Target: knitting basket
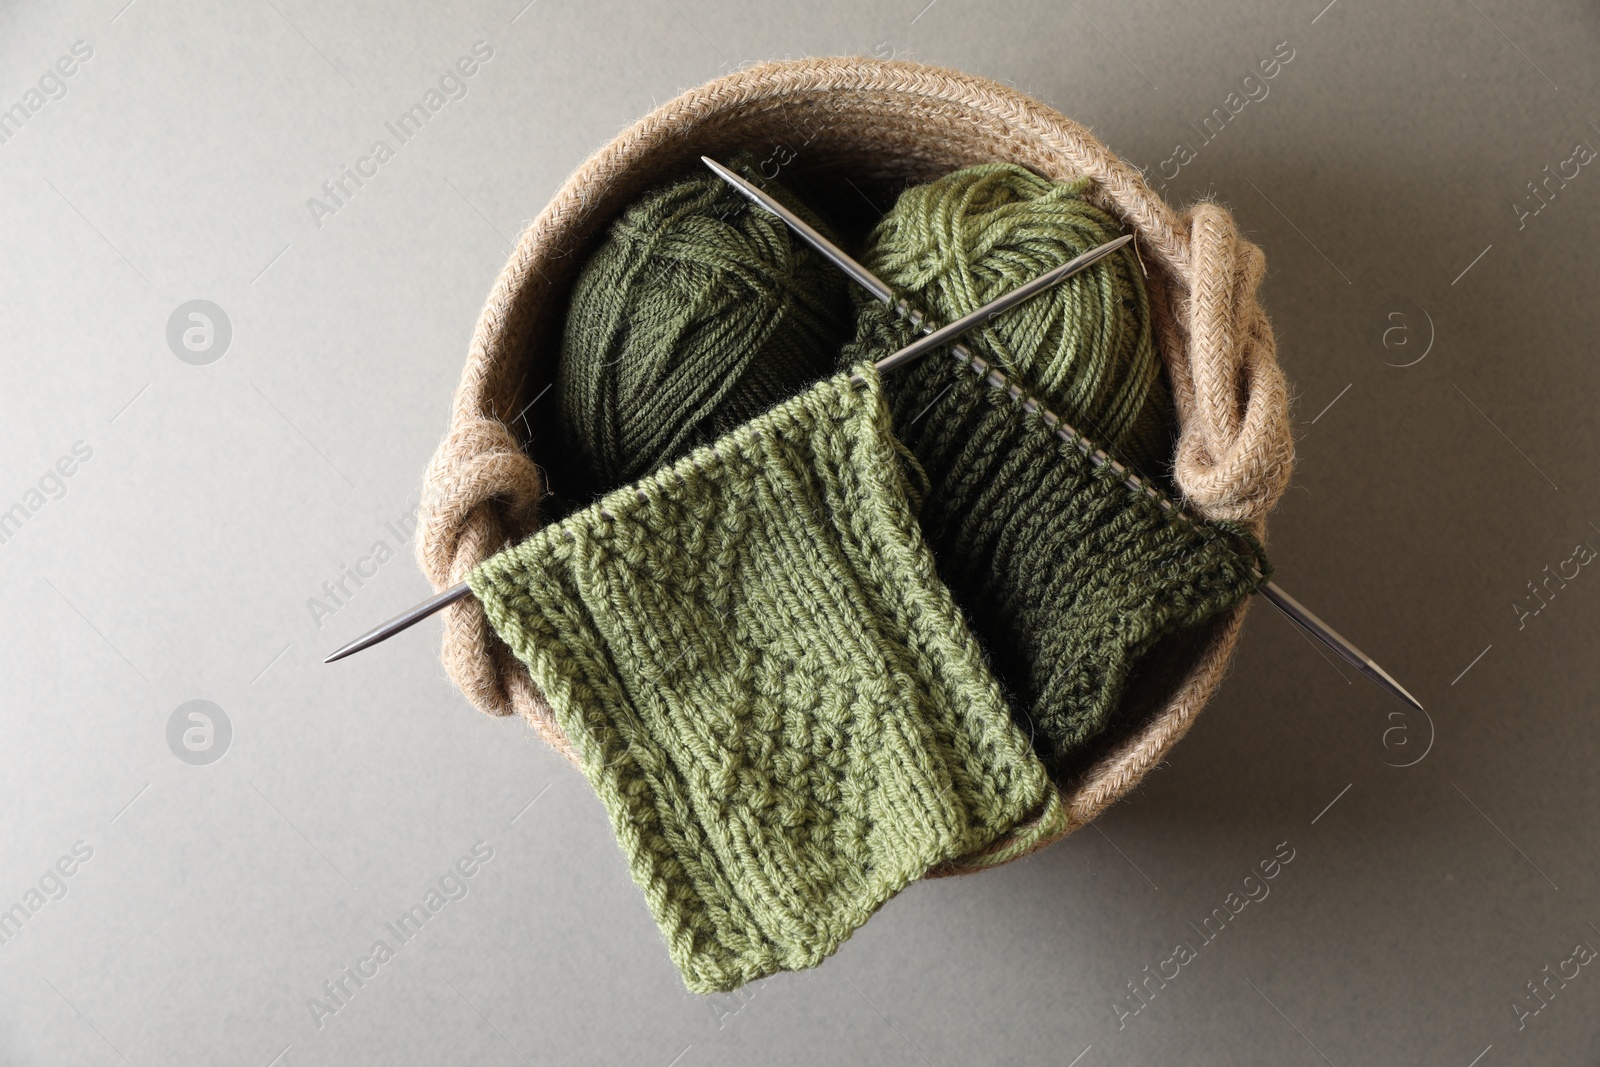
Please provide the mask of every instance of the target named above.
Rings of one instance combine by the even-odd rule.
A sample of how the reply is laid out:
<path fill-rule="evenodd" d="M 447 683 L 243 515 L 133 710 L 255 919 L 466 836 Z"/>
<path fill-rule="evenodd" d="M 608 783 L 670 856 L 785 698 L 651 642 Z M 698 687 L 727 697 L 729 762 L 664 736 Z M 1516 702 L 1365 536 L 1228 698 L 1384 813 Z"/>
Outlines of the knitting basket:
<path fill-rule="evenodd" d="M 616 216 L 646 188 L 695 166 L 699 158 L 750 151 L 786 176 L 886 186 L 932 180 L 949 171 L 989 161 L 1012 161 L 1051 179 L 1092 178 L 1092 199 L 1137 234 L 1156 336 L 1176 407 L 1179 431 L 1171 478 L 1186 507 L 1205 519 L 1228 520 L 1264 538 L 1266 515 L 1288 483 L 1293 455 L 1285 380 L 1276 362 L 1273 334 L 1255 295 L 1265 270 L 1262 252 L 1240 237 L 1227 211 L 1207 201 L 1177 212 L 1148 188 L 1138 169 L 1119 160 L 1080 125 L 1014 89 L 963 73 L 912 63 L 851 57 L 768 63 L 725 76 L 673 99 L 630 126 L 581 165 L 522 236 L 483 308 L 453 404 L 449 431 L 429 466 L 422 496 L 418 554 L 423 570 L 439 590 L 461 581 L 485 559 L 539 531 L 549 455 L 528 454 L 518 416 L 539 423 L 539 404 L 522 413 L 554 380 L 568 295 L 588 252 Z M 1059 805 L 1046 833 L 1024 833 L 991 845 L 989 862 L 946 866 L 933 873 L 955 873 L 1004 862 L 1086 824 L 1136 785 L 1187 731 L 1226 673 L 1246 610 L 1244 603 L 1206 626 L 1165 640 L 1141 662 L 1117 726 L 1092 742 L 1054 782 Z M 577 763 L 573 746 L 528 670 L 491 626 L 482 603 L 469 597 L 448 609 L 442 657 L 449 675 L 477 707 L 494 715 L 520 714 L 555 749 Z"/>

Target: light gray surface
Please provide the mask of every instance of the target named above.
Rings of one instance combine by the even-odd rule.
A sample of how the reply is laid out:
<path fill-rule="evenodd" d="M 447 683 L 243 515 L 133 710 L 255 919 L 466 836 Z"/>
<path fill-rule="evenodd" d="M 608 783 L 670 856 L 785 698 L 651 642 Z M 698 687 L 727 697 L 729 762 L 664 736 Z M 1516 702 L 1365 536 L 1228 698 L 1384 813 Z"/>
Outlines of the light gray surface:
<path fill-rule="evenodd" d="M 79 841 L 93 853 L 0 951 L 0 1059 L 9 1064 L 716 1063 L 1592 1064 L 1600 1053 L 1600 972 L 1585 965 L 1520 1032 L 1513 1004 L 1582 942 L 1600 947 L 1595 776 L 1600 570 L 1586 567 L 1520 628 L 1514 604 L 1600 532 L 1595 419 L 1600 169 L 1585 166 L 1538 215 L 1517 221 L 1530 182 L 1600 139 L 1594 6 L 1475 1 L 1197 4 L 937 3 L 464 2 L 430 12 L 289 0 L 218 6 L 151 0 L 21 4 L 0 12 L 0 107 L 16 103 L 81 39 L 94 53 L 0 150 L 0 509 L 20 501 L 78 441 L 93 453 L 1 548 L 0 908 L 18 902 Z M 1229 682 L 1168 763 L 1094 828 L 1000 872 L 911 887 L 819 970 L 705 1000 L 684 992 L 590 790 L 522 724 L 476 714 L 442 676 L 434 625 L 330 668 L 322 654 L 427 593 L 406 546 L 319 628 L 307 603 L 406 516 L 439 435 L 478 309 L 516 234 L 587 151 L 675 92 L 757 58 L 848 52 L 908 55 L 1005 79 L 1092 126 L 1114 150 L 1154 171 L 1281 41 L 1295 57 L 1169 185 L 1173 201 L 1216 195 L 1269 252 L 1267 298 L 1296 395 L 1299 469 L 1272 528 L 1281 582 L 1375 656 L 1428 704 L 1431 726 L 1325 658 L 1263 604 L 1252 615 Z M 494 54 L 434 119 L 319 229 L 305 205 L 478 40 Z M 494 849 L 467 887 L 319 1029 L 308 1003 L 480 840 Z M 195 298 L 224 308 L 233 336 L 220 360 L 191 366 L 168 348 L 168 316 Z M 223 708 L 233 734 L 223 759 L 194 766 L 168 748 L 168 719 L 195 698 Z M 1283 841 L 1295 857 L 1210 945 L 1192 929 Z M 1122 1027 L 1114 1003 L 1183 940 L 1199 955 Z M 1406 349 L 1380 343 L 1389 325 L 1410 329 Z"/>

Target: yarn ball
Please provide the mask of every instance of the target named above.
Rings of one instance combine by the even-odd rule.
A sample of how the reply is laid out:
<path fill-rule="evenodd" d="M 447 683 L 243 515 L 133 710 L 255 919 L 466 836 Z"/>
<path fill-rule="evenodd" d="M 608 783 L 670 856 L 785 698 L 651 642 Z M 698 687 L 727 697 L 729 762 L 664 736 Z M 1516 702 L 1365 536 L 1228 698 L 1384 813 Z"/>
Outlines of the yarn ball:
<path fill-rule="evenodd" d="M 571 298 L 556 383 L 563 441 L 589 491 L 598 494 L 632 481 L 739 426 L 829 373 L 839 350 L 852 333 L 852 304 L 844 275 L 792 235 L 780 219 L 750 203 L 709 172 L 651 190 L 622 214 L 582 270 Z M 746 158 L 732 166 L 828 234 L 827 225 L 776 182 L 764 180 Z"/>
<path fill-rule="evenodd" d="M 867 238 L 863 263 L 892 288 L 910 298 L 939 325 L 950 322 L 1076 256 L 1121 234 L 1121 223 L 1086 198 L 1091 180 L 1053 182 L 1010 162 L 969 167 L 907 190 Z M 1175 416 L 1153 337 L 1149 302 L 1139 261 L 1131 248 L 1119 252 L 1047 292 L 1034 297 L 966 335 L 967 345 L 1027 384 L 1062 417 L 1129 466 L 1149 476 L 1162 476 L 1170 464 L 1176 431 Z M 907 332 L 883 329 L 888 311 L 866 305 L 858 335 L 845 360 L 887 355 L 862 349 L 894 346 Z"/>

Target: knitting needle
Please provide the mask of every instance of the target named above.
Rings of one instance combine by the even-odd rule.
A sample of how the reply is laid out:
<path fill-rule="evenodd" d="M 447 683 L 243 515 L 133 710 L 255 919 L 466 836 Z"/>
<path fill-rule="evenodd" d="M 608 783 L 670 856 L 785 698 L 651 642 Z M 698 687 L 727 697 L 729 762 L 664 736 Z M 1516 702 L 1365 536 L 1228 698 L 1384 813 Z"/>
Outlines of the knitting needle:
<path fill-rule="evenodd" d="M 955 338 L 987 322 L 1009 308 L 1069 278 L 1132 242 L 1134 235 L 1124 235 L 1094 248 L 995 299 L 982 307 L 938 329 L 928 333 L 904 348 L 876 362 L 874 366 L 880 372 L 890 371 L 950 342 Z"/>
<path fill-rule="evenodd" d="M 916 356 L 902 356 L 925 343 L 929 349 L 950 341 L 949 327 L 935 331 L 903 301 L 898 301 L 894 290 L 776 199 L 709 157 L 701 156 L 703 163 L 743 196 L 777 216 L 800 237 L 886 305 L 900 304 L 900 309 L 926 337 L 875 364 L 882 371 Z M 1259 586 L 1257 590 L 1290 619 L 1368 678 L 1417 709 L 1424 710 L 1420 702 L 1378 664 L 1270 579 Z M 1176 504 L 1096 446 L 1060 418 L 1046 412 L 1059 437 L 1080 448 L 1096 466 L 1109 465 L 1131 489 L 1148 495 L 1166 511 L 1177 511 Z M 950 347 L 956 359 L 983 376 L 989 364 L 961 343 Z M 1109 243 L 1089 252 L 1090 256 L 1115 250 Z M 1113 243 L 1119 247 L 1131 240 L 1131 235 Z M 982 309 L 958 321 L 965 322 L 982 313 Z M 1042 410 L 1037 401 L 1029 400 L 1033 411 Z M 1080 256 L 1064 266 L 1070 267 L 1086 257 Z"/>
<path fill-rule="evenodd" d="M 379 643 L 419 622 L 469 595 L 471 591 L 469 584 L 464 581 L 415 606 L 343 646 L 325 659 L 324 663 L 332 663 Z"/>
<path fill-rule="evenodd" d="M 1131 241 L 1132 236 L 1124 236 L 1094 249 L 1000 296 L 960 319 L 923 337 L 878 362 L 875 366 L 882 371 L 902 365 L 991 319 L 1002 312 L 1081 271 Z M 465 581 L 419 604 L 343 646 L 323 661 L 331 663 L 377 644 L 410 627 L 470 594 L 470 588 Z M 872 277 L 857 265 L 863 276 Z M 824 240 L 819 233 L 815 239 Z"/>
<path fill-rule="evenodd" d="M 1132 242 L 1134 235 L 1124 235 L 1090 250 L 1001 296 L 973 312 L 937 330 L 933 330 L 901 350 L 875 363 L 876 369 L 883 373 L 910 362 L 980 325 L 1013 306 L 1069 278 Z M 887 305 L 894 301 L 894 292 L 862 265 L 829 241 L 796 213 L 709 157 L 701 156 L 705 165 L 740 193 L 778 217 L 817 251 Z"/>
<path fill-rule="evenodd" d="M 1422 704 L 1381 667 L 1287 592 L 1270 580 L 1260 586 L 1260 591 L 1269 601 L 1289 618 L 1325 644 L 1355 669 L 1402 698 L 1419 710 L 1423 710 Z"/>
<path fill-rule="evenodd" d="M 802 218 L 781 203 L 708 156 L 701 155 L 701 161 L 719 177 L 732 186 L 734 190 L 764 209 L 777 216 L 813 248 L 886 305 L 895 301 L 894 291 L 858 262 L 836 246 Z"/>

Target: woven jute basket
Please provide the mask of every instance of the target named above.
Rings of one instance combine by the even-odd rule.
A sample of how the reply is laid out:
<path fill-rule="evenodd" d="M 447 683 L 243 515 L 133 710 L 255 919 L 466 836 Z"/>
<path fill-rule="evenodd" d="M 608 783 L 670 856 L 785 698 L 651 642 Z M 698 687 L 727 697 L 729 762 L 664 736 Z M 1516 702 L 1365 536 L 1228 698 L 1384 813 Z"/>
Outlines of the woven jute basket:
<path fill-rule="evenodd" d="M 894 187 L 983 162 L 1012 161 L 1051 179 L 1093 178 L 1093 199 L 1134 231 L 1147 276 L 1157 340 L 1170 380 L 1180 427 L 1172 478 L 1187 507 L 1203 517 L 1240 522 L 1264 538 L 1266 514 L 1288 484 L 1293 458 L 1287 395 L 1270 325 L 1255 296 L 1266 266 L 1260 249 L 1240 237 L 1227 210 L 1205 201 L 1178 212 L 1150 190 L 1138 169 L 1118 159 L 1082 126 L 1012 88 L 959 72 L 909 62 L 839 57 L 768 63 L 730 74 L 675 98 L 634 123 L 582 164 L 522 236 L 480 315 L 453 405 L 450 428 L 428 468 L 422 496 L 418 557 L 424 572 L 439 590 L 457 583 L 480 561 L 537 530 L 545 484 L 540 455 L 527 455 L 511 423 L 554 379 L 568 294 L 587 253 L 612 220 L 648 186 L 696 167 L 701 154 L 724 158 L 744 149 L 782 169 L 784 181 L 844 176 L 863 186 Z M 1142 663 L 1120 726 L 1094 744 L 1057 784 L 1067 815 L 1065 833 L 1083 826 L 1136 785 L 1186 732 L 1219 685 L 1238 641 L 1246 608 L 1242 605 L 1204 630 L 1166 641 Z M 469 597 L 447 611 L 442 656 L 449 674 L 476 707 L 495 715 L 519 714 L 570 761 L 576 757 L 527 671 L 493 632 L 477 602 Z M 546 402 L 523 415 L 536 426 L 555 410 Z"/>

